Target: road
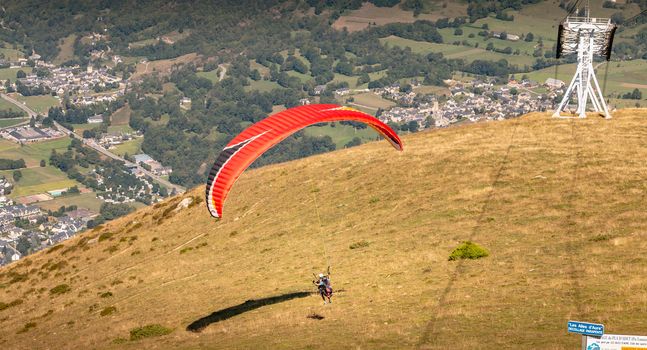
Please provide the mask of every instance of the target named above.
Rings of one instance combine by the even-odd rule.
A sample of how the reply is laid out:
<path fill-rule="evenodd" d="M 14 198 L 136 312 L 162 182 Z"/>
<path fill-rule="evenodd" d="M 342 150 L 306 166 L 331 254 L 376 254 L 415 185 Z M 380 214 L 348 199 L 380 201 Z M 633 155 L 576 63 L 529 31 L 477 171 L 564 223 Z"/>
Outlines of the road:
<path fill-rule="evenodd" d="M 55 121 L 54 124 L 58 130 L 63 132 L 80 140 L 87 146 L 106 156 L 116 160 L 124 162 L 126 166 L 133 167 L 131 166 L 136 166 L 138 170 L 142 171 L 145 174 L 153 179 L 157 182 L 166 187 L 170 189 L 175 189 L 179 193 L 185 192 L 185 188 L 181 186 L 173 184 L 172 183 L 144 168 L 138 164 L 129 161 L 111 152 L 99 145 L 92 139 L 85 139 L 81 136 L 68 129 L 67 129 Z"/>
<path fill-rule="evenodd" d="M 82 141 L 87 146 L 106 156 L 116 160 L 124 162 L 128 166 L 136 166 L 138 170 L 139 170 L 162 185 L 170 189 L 174 189 L 179 193 L 185 192 L 185 188 L 181 186 L 173 184 L 161 177 L 145 169 L 138 164 L 129 161 L 109 151 L 96 143 L 92 139 L 88 140 L 68 129 L 56 122 L 54 124 L 58 130 L 66 133 L 67 135 L 72 136 Z M 26 112 L 27 112 L 30 117 L 38 114 L 25 105 L 7 95 L 3 94 L 0 97 L 14 104 Z"/>
<path fill-rule="evenodd" d="M 219 77 L 219 81 L 221 81 L 223 80 L 225 76 L 227 71 L 227 67 L 223 64 L 219 64 L 218 67 L 222 68 L 221 69 Z"/>
<path fill-rule="evenodd" d="M 34 112 L 28 108 L 18 101 L 5 94 L 0 94 L 0 97 L 13 104 L 14 104 L 21 109 L 27 113 L 28 113 L 28 118 L 26 118 L 23 122 L 10 126 L 4 128 L 0 128 L 1 129 L 3 129 L 11 127 L 15 127 L 25 125 L 29 123 L 32 116 L 35 116 Z"/>

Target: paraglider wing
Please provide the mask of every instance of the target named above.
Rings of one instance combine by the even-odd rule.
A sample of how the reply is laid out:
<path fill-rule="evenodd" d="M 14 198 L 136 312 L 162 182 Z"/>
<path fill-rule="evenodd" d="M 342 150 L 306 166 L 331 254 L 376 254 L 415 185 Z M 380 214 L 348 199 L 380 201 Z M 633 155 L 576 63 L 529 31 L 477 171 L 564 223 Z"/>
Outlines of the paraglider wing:
<path fill-rule="evenodd" d="M 395 149 L 402 150 L 403 145 L 397 134 L 387 125 L 370 115 L 354 109 L 331 104 L 319 104 L 295 107 L 270 116 L 257 123 L 252 125 L 235 137 L 223 150 L 217 158 L 210 172 L 206 189 L 206 201 L 210 214 L 217 218 L 222 217 L 222 208 L 228 192 L 242 172 L 267 150 L 297 131 L 310 125 L 320 123 L 346 120 L 366 123 L 388 140 Z"/>

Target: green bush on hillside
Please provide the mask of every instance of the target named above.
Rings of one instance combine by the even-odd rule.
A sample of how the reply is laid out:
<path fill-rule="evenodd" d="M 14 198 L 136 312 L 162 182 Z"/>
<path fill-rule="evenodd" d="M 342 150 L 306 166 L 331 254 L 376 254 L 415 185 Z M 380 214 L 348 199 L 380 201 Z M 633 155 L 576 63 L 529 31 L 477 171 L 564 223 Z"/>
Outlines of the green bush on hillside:
<path fill-rule="evenodd" d="M 454 249 L 450 255 L 448 260 L 451 261 L 462 259 L 477 259 L 482 257 L 486 257 L 490 254 L 487 250 L 474 243 L 470 241 L 466 241 L 461 243 L 458 247 Z"/>
<path fill-rule="evenodd" d="M 356 242 L 350 245 L 349 248 L 352 249 L 357 249 L 367 247 L 371 244 L 367 241 L 365 240 L 361 240 L 363 241 Z"/>
<path fill-rule="evenodd" d="M 117 311 L 116 307 L 112 306 L 108 306 L 110 307 L 105 307 L 100 313 L 101 316 L 106 316 L 112 314 Z"/>
<path fill-rule="evenodd" d="M 141 327 L 135 328 L 130 330 L 130 340 L 133 341 L 151 337 L 161 336 L 166 335 L 172 332 L 173 330 L 165 327 L 159 324 L 152 324 Z"/>
<path fill-rule="evenodd" d="M 65 284 L 60 284 L 50 289 L 50 294 L 54 295 L 63 294 L 68 292 L 71 291 L 71 287 L 69 285 Z"/>

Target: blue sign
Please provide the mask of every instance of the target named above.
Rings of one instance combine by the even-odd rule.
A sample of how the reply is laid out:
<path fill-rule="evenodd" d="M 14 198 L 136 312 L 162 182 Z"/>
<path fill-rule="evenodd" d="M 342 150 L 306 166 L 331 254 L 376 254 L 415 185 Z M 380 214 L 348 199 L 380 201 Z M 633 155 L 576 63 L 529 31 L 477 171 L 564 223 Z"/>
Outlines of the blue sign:
<path fill-rule="evenodd" d="M 604 325 L 585 322 L 573 321 L 568 321 L 568 332 L 597 337 L 602 337 L 604 334 Z"/>

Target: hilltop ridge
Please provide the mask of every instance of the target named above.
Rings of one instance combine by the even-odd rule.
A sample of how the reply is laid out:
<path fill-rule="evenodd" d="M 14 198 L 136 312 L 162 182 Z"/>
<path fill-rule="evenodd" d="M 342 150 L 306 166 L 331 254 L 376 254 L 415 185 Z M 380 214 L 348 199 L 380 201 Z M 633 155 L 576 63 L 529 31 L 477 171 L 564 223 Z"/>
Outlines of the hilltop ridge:
<path fill-rule="evenodd" d="M 607 332 L 633 334 L 647 328 L 647 282 L 643 277 L 647 271 L 647 186 L 645 182 L 647 171 L 647 110 L 631 109 L 616 112 L 613 119 L 558 120 L 543 112 L 498 122 L 473 124 L 403 136 L 405 152 L 394 152 L 386 142 L 375 142 L 308 158 L 246 171 L 230 192 L 222 221 L 212 219 L 204 206 L 204 187 L 200 187 L 87 232 L 0 270 L 0 346 L 15 349 L 78 348 L 350 348 L 575 348 L 581 340 L 565 331 L 567 319 L 580 319 L 605 323 Z M 317 295 L 312 295 L 311 274 L 325 269 L 330 264 L 333 284 L 337 292 L 332 305 L 323 306 Z M 476 242 L 490 251 L 490 257 L 472 261 L 447 261 L 452 250 L 465 239 Z M 170 334 L 130 341 L 131 329 L 156 323 L 168 329 Z"/>

